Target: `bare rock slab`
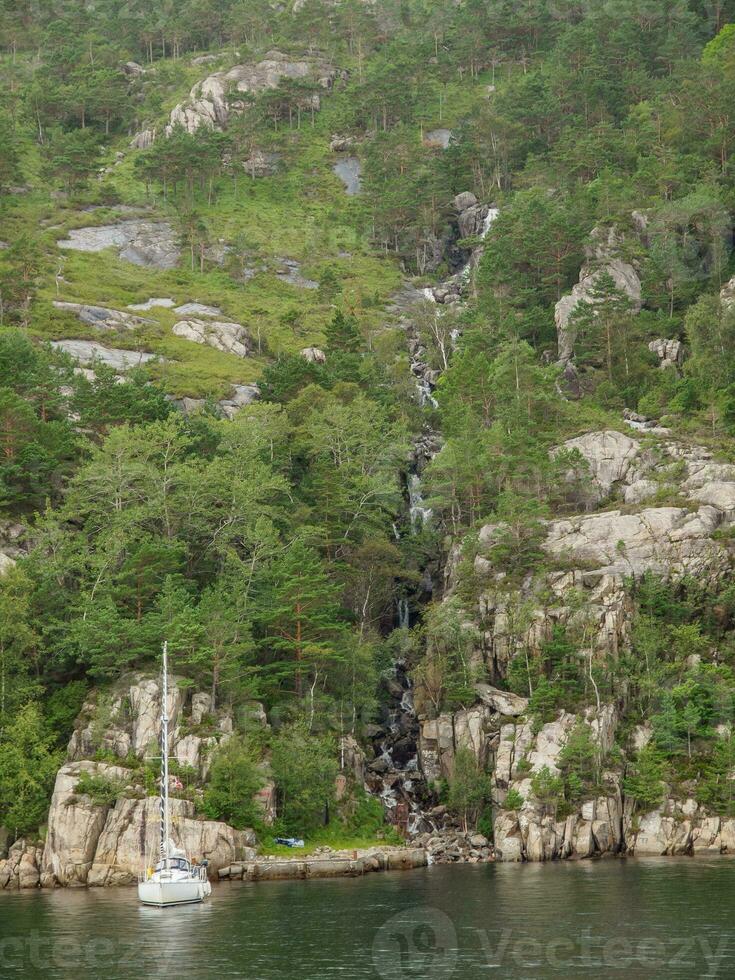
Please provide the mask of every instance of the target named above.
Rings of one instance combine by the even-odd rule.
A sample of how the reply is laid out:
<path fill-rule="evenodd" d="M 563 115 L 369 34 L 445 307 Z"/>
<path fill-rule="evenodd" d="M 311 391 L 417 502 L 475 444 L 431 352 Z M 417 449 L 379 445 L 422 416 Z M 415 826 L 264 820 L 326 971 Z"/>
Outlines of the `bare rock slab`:
<path fill-rule="evenodd" d="M 121 332 L 135 329 L 141 326 L 156 323 L 154 321 L 126 312 L 99 306 L 59 301 L 54 301 L 53 306 L 57 309 L 70 312 L 76 315 L 80 321 L 101 331 L 112 331 Z"/>
<path fill-rule="evenodd" d="M 222 321 L 207 321 L 195 318 L 180 321 L 173 326 L 173 333 L 178 337 L 244 358 L 249 356 L 253 348 L 252 339 L 246 328 L 240 324 Z"/>
<path fill-rule="evenodd" d="M 120 258 L 137 265 L 162 269 L 172 269 L 178 265 L 180 258 L 180 251 L 175 233 L 169 223 L 130 219 L 115 224 L 72 229 L 68 238 L 57 242 L 58 248 L 86 252 L 99 252 L 109 248 L 116 249 Z"/>
<path fill-rule="evenodd" d="M 118 371 L 123 372 L 142 365 L 154 359 L 155 355 L 149 353 L 111 348 L 106 347 L 97 342 L 81 340 L 60 340 L 51 342 L 51 346 L 67 353 L 84 366 L 102 363 Z"/>

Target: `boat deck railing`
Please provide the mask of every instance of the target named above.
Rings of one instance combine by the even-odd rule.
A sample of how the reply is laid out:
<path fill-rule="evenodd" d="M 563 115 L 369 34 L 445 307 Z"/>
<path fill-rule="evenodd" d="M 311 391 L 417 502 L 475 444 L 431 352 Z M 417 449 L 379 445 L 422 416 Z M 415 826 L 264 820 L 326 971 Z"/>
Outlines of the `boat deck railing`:
<path fill-rule="evenodd" d="M 208 881 L 207 865 L 198 865 L 194 866 L 190 866 L 190 880 L 204 881 Z M 139 883 L 149 881 L 156 871 L 153 867 L 148 867 L 139 873 L 138 878 Z M 165 881 L 167 878 L 164 872 L 159 872 L 163 876 Z M 171 869 L 175 871 L 180 869 Z"/>

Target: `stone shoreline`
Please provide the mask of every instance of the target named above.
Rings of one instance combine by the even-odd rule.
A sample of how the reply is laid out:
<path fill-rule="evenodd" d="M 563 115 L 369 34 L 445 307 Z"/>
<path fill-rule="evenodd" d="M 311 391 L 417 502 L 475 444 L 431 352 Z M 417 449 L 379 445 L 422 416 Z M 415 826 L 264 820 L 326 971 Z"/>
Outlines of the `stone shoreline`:
<path fill-rule="evenodd" d="M 264 857 L 253 861 L 237 862 L 218 870 L 217 877 L 220 881 L 227 880 L 261 881 L 276 880 L 298 880 L 341 877 L 358 877 L 371 872 L 388 871 L 405 871 L 429 866 L 428 852 L 422 848 L 404 848 L 380 849 L 363 851 L 339 852 L 328 855 L 318 855 L 301 858 L 284 858 Z"/>

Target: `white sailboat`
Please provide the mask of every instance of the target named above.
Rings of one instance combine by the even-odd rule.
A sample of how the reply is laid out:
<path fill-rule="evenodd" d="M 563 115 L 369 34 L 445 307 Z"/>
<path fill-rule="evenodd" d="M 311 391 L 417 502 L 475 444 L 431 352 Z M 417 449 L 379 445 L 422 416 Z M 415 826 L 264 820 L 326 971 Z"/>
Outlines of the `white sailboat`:
<path fill-rule="evenodd" d="M 160 819 L 160 850 L 158 862 L 152 867 L 147 867 L 140 876 L 138 887 L 138 897 L 143 904 L 161 907 L 200 902 L 211 894 L 211 885 L 208 879 L 206 865 L 192 865 L 184 851 L 176 847 L 171 838 L 170 809 L 169 804 L 168 705 L 167 645 L 164 641 L 163 650 L 161 739 Z"/>

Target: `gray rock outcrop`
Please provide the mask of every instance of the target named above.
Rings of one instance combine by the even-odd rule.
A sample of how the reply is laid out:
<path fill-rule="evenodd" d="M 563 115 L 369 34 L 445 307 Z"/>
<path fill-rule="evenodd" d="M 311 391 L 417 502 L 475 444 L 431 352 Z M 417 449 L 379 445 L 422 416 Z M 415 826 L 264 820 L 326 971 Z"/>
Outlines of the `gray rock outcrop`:
<path fill-rule="evenodd" d="M 175 302 L 173 299 L 164 297 L 152 297 L 146 301 L 138 304 L 132 304 L 128 306 L 128 309 L 141 312 L 146 312 L 156 308 L 171 308 L 175 306 Z"/>
<path fill-rule="evenodd" d="M 148 149 L 154 144 L 156 137 L 156 128 L 149 128 L 136 133 L 129 144 L 130 148 L 142 150 Z"/>
<path fill-rule="evenodd" d="M 42 858 L 38 863 L 41 885 L 75 886 L 125 884 L 136 880 L 146 855 L 153 857 L 157 851 L 159 803 L 156 797 L 146 797 L 140 768 L 131 768 L 131 759 L 143 760 L 156 753 L 160 736 L 161 690 L 159 680 L 143 674 L 133 674 L 120 680 L 107 694 L 93 694 L 83 707 L 68 746 L 67 763 L 58 771 L 48 818 L 48 832 Z M 189 768 L 197 780 L 205 779 L 214 749 L 231 735 L 232 723 L 228 713 L 213 711 L 210 695 L 200 691 L 188 696 L 174 677 L 169 692 L 168 712 L 171 725 L 171 754 L 181 765 Z M 191 799 L 172 798 L 172 824 L 175 841 L 193 857 L 209 859 L 211 875 L 235 861 L 252 859 L 255 840 L 252 831 L 238 831 L 223 823 L 199 818 Z M 114 802 L 99 802 L 77 789 L 84 774 L 112 787 Z M 94 761 L 88 757 L 101 751 L 120 760 L 119 764 Z"/>
<path fill-rule="evenodd" d="M 271 51 L 257 64 L 237 65 L 226 71 L 214 73 L 193 87 L 187 101 L 176 106 L 171 113 L 167 133 L 178 124 L 192 134 L 201 126 L 219 129 L 226 128 L 230 115 L 247 109 L 250 99 L 269 89 L 276 89 L 283 80 L 310 81 L 318 88 L 328 91 L 338 79 L 346 78 L 346 73 L 324 60 L 314 57 L 293 57 L 277 51 Z M 319 110 L 321 102 L 319 93 L 315 91 L 304 94 L 301 108 Z M 243 99 L 236 99 L 239 93 Z"/>
<path fill-rule="evenodd" d="M 729 280 L 729 281 L 722 289 L 720 293 L 720 300 L 723 308 L 727 311 L 731 310 L 735 305 L 735 276 Z"/>
<path fill-rule="evenodd" d="M 51 346 L 68 354 L 82 365 L 92 366 L 96 363 L 102 363 L 122 373 L 133 368 L 138 367 L 156 358 L 155 354 L 143 352 L 110 348 L 96 342 L 80 340 L 60 340 L 51 342 Z"/>
<path fill-rule="evenodd" d="M 361 183 L 361 163 L 358 157 L 352 156 L 347 156 L 334 164 L 332 169 L 342 182 L 347 196 L 354 196 L 360 193 Z"/>
<path fill-rule="evenodd" d="M 572 321 L 572 316 L 579 303 L 594 303 L 593 290 L 601 276 L 606 273 L 610 276 L 619 290 L 628 297 L 634 312 L 639 312 L 642 305 L 642 288 L 640 278 L 635 268 L 621 257 L 621 242 L 615 229 L 598 227 L 593 230 L 590 236 L 590 242 L 586 248 L 586 260 L 580 271 L 579 281 L 568 295 L 562 297 L 556 305 L 555 314 L 559 362 L 564 365 L 573 360 L 576 335 L 576 329 Z"/>
<path fill-rule="evenodd" d="M 735 820 L 722 818 L 708 814 L 705 808 L 692 799 L 678 800 L 668 798 L 655 810 L 638 816 L 635 821 L 626 820 L 626 842 L 628 851 L 636 856 L 648 856 L 733 853 L 735 838 Z"/>
<path fill-rule="evenodd" d="M 127 884 L 135 881 L 141 869 L 143 858 L 148 854 L 150 861 L 154 860 L 159 844 L 159 804 L 156 798 L 141 799 L 120 799 L 107 813 L 104 826 L 99 836 L 86 883 L 91 886 Z M 176 799 L 172 801 L 172 821 L 177 843 L 189 856 L 209 860 L 209 874 L 215 877 L 221 868 L 226 867 L 236 861 L 251 860 L 255 857 L 255 837 L 252 831 L 239 831 L 219 821 L 195 819 L 194 805 L 186 800 Z"/>
<path fill-rule="evenodd" d="M 159 820 L 159 804 L 156 798 L 139 799 L 120 796 L 113 806 L 95 803 L 91 798 L 76 791 L 83 771 L 92 776 L 124 782 L 130 779 L 131 771 L 126 768 L 87 761 L 66 764 L 58 773 L 49 813 L 48 832 L 41 863 L 40 882 L 44 887 L 55 886 L 114 885 L 134 883 L 147 861 L 153 861 L 158 850 Z M 209 859 L 211 875 L 236 860 L 252 858 L 255 840 L 251 831 L 237 831 L 221 822 L 195 819 L 193 803 L 174 798 L 171 802 L 173 832 L 177 843 L 193 857 Z"/>
<path fill-rule="evenodd" d="M 223 321 L 212 321 L 195 318 L 190 318 L 176 323 L 172 329 L 175 335 L 184 339 L 244 358 L 249 356 L 253 348 L 252 340 L 246 328 L 240 324 Z"/>
<path fill-rule="evenodd" d="M 326 363 L 327 358 L 324 351 L 315 347 L 309 347 L 301 350 L 300 355 L 309 363 L 322 365 Z"/>
<path fill-rule="evenodd" d="M 478 203 L 476 196 L 471 192 L 463 192 L 455 196 L 453 203 L 456 211 L 460 238 L 466 238 L 481 237 L 484 229 L 487 216 L 490 209 L 488 205 Z"/>
<path fill-rule="evenodd" d="M 112 225 L 104 225 L 73 229 L 69 233 L 68 238 L 57 242 L 58 248 L 87 252 L 98 252 L 108 248 L 116 249 L 120 258 L 136 265 L 167 269 L 176 268 L 180 259 L 180 250 L 177 239 L 170 224 L 164 221 L 156 222 L 138 219 L 128 219 Z"/>
<path fill-rule="evenodd" d="M 219 401 L 218 405 L 223 414 L 230 419 L 234 417 L 240 409 L 244 408 L 260 398 L 260 390 L 258 386 L 254 384 L 248 385 L 233 385 L 231 392 L 229 397 Z"/>
<path fill-rule="evenodd" d="M 250 153 L 242 162 L 243 168 L 252 179 L 271 176 L 277 173 L 282 158 L 280 154 L 275 152 L 269 152 L 255 147 Z"/>
<path fill-rule="evenodd" d="M 212 306 L 196 302 L 189 302 L 174 308 L 174 312 L 182 316 L 190 316 L 199 317 L 203 316 L 210 317 L 218 317 L 222 316 L 222 310 L 217 307 Z"/>
<path fill-rule="evenodd" d="M 730 565 L 726 550 L 711 538 L 722 522 L 722 514 L 713 506 L 703 506 L 696 512 L 677 507 L 648 508 L 636 514 L 627 514 L 617 511 L 551 522 L 543 547 L 549 556 L 573 563 L 596 573 L 621 576 L 640 575 L 647 571 L 662 574 L 688 574 L 711 578 L 723 572 Z"/>
<path fill-rule="evenodd" d="M 662 369 L 673 368 L 677 370 L 681 367 L 684 359 L 684 348 L 682 342 L 677 339 L 670 339 L 661 338 L 651 341 L 648 345 L 648 349 L 659 358 L 659 367 Z"/>
<path fill-rule="evenodd" d="M 586 462 L 592 479 L 596 487 L 598 501 L 609 495 L 615 485 L 628 482 L 641 450 L 640 443 L 624 434 L 614 430 L 606 430 L 598 432 L 591 432 L 579 437 L 569 440 L 562 445 L 564 450 L 579 453 Z"/>
<path fill-rule="evenodd" d="M 111 331 L 122 332 L 135 329 L 145 325 L 150 325 L 156 322 L 130 313 L 109 308 L 91 305 L 59 301 L 54 301 L 53 306 L 57 309 L 70 312 L 76 315 L 80 321 L 100 331 Z"/>
<path fill-rule="evenodd" d="M 318 289 L 320 284 L 315 281 L 302 276 L 300 263 L 296 260 L 284 258 L 280 258 L 282 268 L 276 272 L 277 278 L 282 281 L 298 288 L 309 289 Z"/>
<path fill-rule="evenodd" d="M 493 781 L 493 794 L 500 807 L 494 826 L 496 857 L 502 861 L 544 861 L 571 857 L 586 858 L 601 853 L 615 853 L 624 846 L 623 829 L 624 806 L 618 776 L 612 772 L 604 775 L 606 794 L 586 800 L 576 812 L 559 821 L 553 807 L 535 798 L 531 776 L 545 769 L 554 774 L 559 773 L 559 757 L 572 730 L 582 722 L 589 726 L 591 739 L 605 753 L 613 745 L 618 717 L 612 705 L 605 705 L 599 713 L 590 708 L 579 716 L 562 711 L 555 721 L 545 724 L 535 737 L 528 722 L 504 725 L 501 730 Z M 512 788 L 522 802 L 517 810 L 504 810 L 503 803 Z"/>
<path fill-rule="evenodd" d="M 13 843 L 0 859 L 0 889 L 14 890 L 36 888 L 40 881 L 40 868 L 42 859 L 43 847 L 21 838 Z"/>
<path fill-rule="evenodd" d="M 640 441 L 615 430 L 594 431 L 567 442 L 562 448 L 579 452 L 584 468 L 571 461 L 576 477 L 592 485 L 592 507 L 603 500 L 624 498 L 627 507 L 554 519 L 543 524 L 540 545 L 546 554 L 545 569 L 509 587 L 504 569 L 495 562 L 493 547 L 501 525 L 491 523 L 480 529 L 474 549 L 473 605 L 465 612 L 481 636 L 471 658 L 499 688 L 476 684 L 477 703 L 453 714 L 421 720 L 420 755 L 422 773 L 431 781 L 450 777 L 454 753 L 459 743 L 472 749 L 491 774 L 496 858 L 505 861 L 537 861 L 588 857 L 624 851 L 636 855 L 735 853 L 735 821 L 719 817 L 697 801 L 681 798 L 674 787 L 655 811 L 638 813 L 623 788 L 623 766 L 607 757 L 616 739 L 618 705 L 606 704 L 575 713 L 561 711 L 553 721 L 536 728 L 537 719 L 528 718 L 526 701 L 499 689 L 509 678 L 509 664 L 520 656 L 539 656 L 557 628 L 569 628 L 581 636 L 579 653 L 593 665 L 628 648 L 636 607 L 627 582 L 650 572 L 671 580 L 688 576 L 715 586 L 728 580 L 733 562 L 729 531 L 735 518 L 735 464 L 717 460 L 707 448 L 673 440 L 670 433 L 629 412 L 641 434 Z M 560 755 L 571 731 L 580 723 L 588 726 L 591 740 L 599 746 L 602 769 L 594 794 L 557 815 L 555 804 L 535 797 L 533 776 L 546 767 L 552 775 L 560 772 Z M 630 761 L 652 739 L 653 727 L 647 722 L 638 725 L 620 745 Z M 455 546 L 447 563 L 446 593 L 456 599 L 467 594 L 457 587 L 464 572 Z M 674 501 L 670 506 L 645 506 L 646 499 L 665 495 Z"/>
<path fill-rule="evenodd" d="M 426 147 L 440 149 L 447 149 L 451 142 L 453 134 L 451 129 L 439 128 L 425 133 L 423 141 Z"/>

